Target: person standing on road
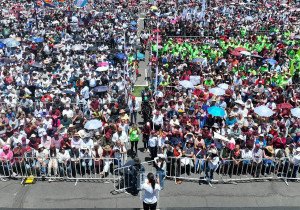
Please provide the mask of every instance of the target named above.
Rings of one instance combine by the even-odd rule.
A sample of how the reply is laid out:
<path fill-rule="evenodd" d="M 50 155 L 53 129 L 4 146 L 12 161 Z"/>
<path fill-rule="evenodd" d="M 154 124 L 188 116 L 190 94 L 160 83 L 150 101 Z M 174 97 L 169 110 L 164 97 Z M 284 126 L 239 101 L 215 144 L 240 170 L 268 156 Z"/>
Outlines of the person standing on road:
<path fill-rule="evenodd" d="M 135 147 L 135 153 L 137 156 L 137 147 L 139 139 L 140 131 L 136 124 L 133 124 L 132 128 L 129 131 L 129 137 L 131 144 L 131 152 L 132 156 L 134 154 L 134 150 L 133 150 Z"/>
<path fill-rule="evenodd" d="M 151 134 L 149 138 L 148 144 L 150 152 L 151 160 L 154 160 L 155 157 L 157 157 L 157 151 L 158 139 L 156 131 L 152 130 L 154 131 L 151 131 Z"/>
<path fill-rule="evenodd" d="M 146 210 L 155 210 L 157 206 L 158 198 L 158 190 L 159 192 L 161 188 L 159 183 L 159 179 L 158 177 L 156 181 L 153 173 L 148 173 L 146 182 L 141 186 L 141 190 L 145 191 L 144 192 L 143 201 L 143 209 Z"/>

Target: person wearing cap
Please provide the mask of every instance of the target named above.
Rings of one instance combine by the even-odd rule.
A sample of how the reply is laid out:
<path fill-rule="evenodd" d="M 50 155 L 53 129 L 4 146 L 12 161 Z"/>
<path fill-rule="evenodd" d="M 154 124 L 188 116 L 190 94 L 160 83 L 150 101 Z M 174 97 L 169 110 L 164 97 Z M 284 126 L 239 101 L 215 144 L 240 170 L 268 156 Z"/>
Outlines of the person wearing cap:
<path fill-rule="evenodd" d="M 86 146 L 85 144 L 82 144 L 80 150 L 79 156 L 81 164 L 81 171 L 80 175 L 85 175 L 87 173 L 89 175 L 91 174 L 92 170 L 92 163 L 93 165 L 92 156 L 91 148 Z"/>
<path fill-rule="evenodd" d="M 85 147 L 89 149 L 90 151 L 93 147 L 93 140 L 92 140 L 90 135 L 89 133 L 85 133 L 82 139 L 82 142 L 81 147 Z"/>
<path fill-rule="evenodd" d="M 83 143 L 82 142 L 82 138 L 81 140 L 80 136 L 78 132 L 76 133 L 75 133 L 71 141 L 71 145 L 72 149 L 74 147 L 78 149 L 82 148 Z"/>
<path fill-rule="evenodd" d="M 122 127 L 118 127 L 114 133 L 113 133 L 111 141 L 114 143 L 117 143 L 115 142 L 119 140 L 123 143 L 127 143 L 128 141 L 128 137 L 126 133 L 124 132 L 126 131 L 123 131 Z"/>
<path fill-rule="evenodd" d="M 62 112 L 62 116 L 65 116 L 65 114 L 67 118 L 72 119 L 73 119 L 74 115 L 74 111 L 71 109 L 69 104 L 67 104 L 66 103 L 65 108 Z"/>
<path fill-rule="evenodd" d="M 207 160 L 207 166 L 205 172 L 205 177 L 209 182 L 213 180 L 214 174 L 214 173 L 217 169 L 218 168 L 220 159 L 215 148 L 211 148 L 208 152 L 206 162 Z"/>
<path fill-rule="evenodd" d="M 255 144 L 260 144 L 260 148 L 265 148 L 267 145 L 267 143 L 265 139 L 264 140 L 264 135 L 263 134 L 259 134 L 259 136 L 257 140 L 256 138 Z"/>
<path fill-rule="evenodd" d="M 135 123 L 136 125 L 137 121 L 137 113 L 140 108 L 140 104 L 139 103 L 136 99 L 135 96 L 131 96 L 131 97 L 128 102 L 128 106 L 130 113 L 130 121 L 131 123 Z"/>

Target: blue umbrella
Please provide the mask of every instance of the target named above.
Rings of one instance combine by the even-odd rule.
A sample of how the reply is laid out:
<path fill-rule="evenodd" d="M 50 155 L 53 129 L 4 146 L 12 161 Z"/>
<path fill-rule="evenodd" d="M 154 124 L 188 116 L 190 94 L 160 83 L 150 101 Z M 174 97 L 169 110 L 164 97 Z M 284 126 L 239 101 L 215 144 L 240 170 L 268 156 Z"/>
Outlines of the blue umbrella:
<path fill-rule="evenodd" d="M 267 63 L 273 66 L 278 62 L 274 59 L 270 58 L 265 60 L 264 59 L 264 63 Z"/>
<path fill-rule="evenodd" d="M 136 21 L 132 21 L 129 23 L 133 26 L 136 26 L 137 24 L 137 22 Z"/>
<path fill-rule="evenodd" d="M 137 60 L 135 59 L 140 60 L 144 60 L 145 59 L 145 55 L 139 52 L 136 54 L 134 54 L 134 59 Z"/>
<path fill-rule="evenodd" d="M 126 55 L 123 53 L 117 53 L 115 56 L 116 58 L 122 60 L 126 59 Z"/>
<path fill-rule="evenodd" d="M 130 30 L 135 31 L 137 30 L 137 27 L 135 27 L 131 26 L 130 29 Z"/>
<path fill-rule="evenodd" d="M 44 42 L 44 38 L 40 37 L 34 37 L 33 36 L 32 41 L 36 43 L 40 43 Z"/>
<path fill-rule="evenodd" d="M 198 63 L 203 61 L 205 59 L 201 58 L 195 58 L 191 61 L 194 63 Z"/>
<path fill-rule="evenodd" d="M 17 40 L 10 38 L 6 38 L 8 39 L 4 39 L 3 42 L 7 47 L 16 47 L 20 45 L 20 44 Z"/>
<path fill-rule="evenodd" d="M 207 112 L 213 116 L 218 117 L 223 117 L 225 116 L 225 112 L 224 109 L 221 108 L 216 106 L 211 106 L 213 107 L 209 107 L 207 111 L 209 111 Z"/>
<path fill-rule="evenodd" d="M 0 49 L 6 48 L 5 47 L 6 45 L 5 44 L 0 42 Z"/>
<path fill-rule="evenodd" d="M 99 92 L 104 92 L 108 91 L 109 87 L 108 89 L 108 86 L 98 86 L 94 88 L 93 91 L 96 92 L 101 93 Z"/>
<path fill-rule="evenodd" d="M 63 92 L 70 95 L 76 95 L 76 92 L 69 90 L 64 90 Z"/>

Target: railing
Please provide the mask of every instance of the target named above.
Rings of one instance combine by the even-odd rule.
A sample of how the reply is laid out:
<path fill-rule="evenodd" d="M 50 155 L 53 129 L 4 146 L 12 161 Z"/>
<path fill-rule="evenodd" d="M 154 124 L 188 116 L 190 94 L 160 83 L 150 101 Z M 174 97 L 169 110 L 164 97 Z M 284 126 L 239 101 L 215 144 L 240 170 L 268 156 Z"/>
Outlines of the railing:
<path fill-rule="evenodd" d="M 210 161 L 203 159 L 182 157 L 184 158 L 169 157 L 167 160 L 167 177 L 177 180 L 192 180 L 203 181 L 209 183 L 235 183 L 240 181 L 263 180 L 283 180 L 288 186 L 288 181 L 300 180 L 297 176 L 299 172 L 299 165 L 287 158 L 281 159 L 263 159 L 259 162 L 256 162 L 250 159 L 228 160 L 221 160 L 215 163 L 211 163 Z"/>
<path fill-rule="evenodd" d="M 0 163 L 0 178 L 24 178 L 32 175 L 38 179 L 45 179 L 50 181 L 59 180 L 71 180 L 75 181 L 86 180 L 99 180 L 107 182 L 114 180 L 114 169 L 121 167 L 121 160 L 114 158 L 71 158 L 67 160 L 63 161 L 57 158 L 50 158 L 42 159 L 44 158 L 26 157 L 21 157 L 19 158 L 15 158 L 11 161 L 6 161 L 2 160 Z"/>

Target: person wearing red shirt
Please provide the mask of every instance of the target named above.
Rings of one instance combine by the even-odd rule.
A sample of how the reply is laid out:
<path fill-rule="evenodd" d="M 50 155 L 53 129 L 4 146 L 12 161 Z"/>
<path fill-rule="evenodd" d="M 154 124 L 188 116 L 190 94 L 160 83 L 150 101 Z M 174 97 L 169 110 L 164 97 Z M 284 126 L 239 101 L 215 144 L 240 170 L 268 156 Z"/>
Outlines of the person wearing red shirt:
<path fill-rule="evenodd" d="M 276 149 L 285 149 L 286 145 L 286 139 L 281 132 L 280 134 L 279 132 L 279 136 L 274 138 L 273 141 L 273 147 Z"/>
<path fill-rule="evenodd" d="M 176 176 L 180 176 L 181 169 L 181 165 L 180 158 L 181 158 L 183 154 L 182 153 L 181 144 L 178 144 L 174 149 L 173 154 L 176 159 L 173 159 L 173 162 L 175 169 Z M 174 179 L 176 180 L 175 183 L 177 184 L 181 184 L 182 182 L 182 180 L 178 179 Z"/>

